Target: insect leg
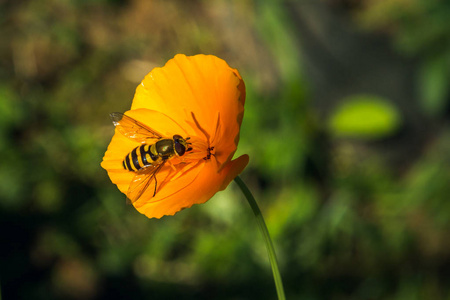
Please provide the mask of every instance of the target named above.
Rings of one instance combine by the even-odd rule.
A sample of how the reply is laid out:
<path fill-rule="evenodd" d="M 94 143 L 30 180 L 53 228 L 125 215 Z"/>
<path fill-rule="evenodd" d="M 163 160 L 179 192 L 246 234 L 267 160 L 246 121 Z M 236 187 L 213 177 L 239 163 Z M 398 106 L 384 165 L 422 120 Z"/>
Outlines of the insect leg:
<path fill-rule="evenodd" d="M 156 175 L 163 165 L 164 165 L 165 161 L 161 163 L 157 168 L 152 175 L 152 177 L 153 177 L 155 181 L 155 185 L 153 197 L 156 195 L 157 187 L 157 180 Z"/>
<path fill-rule="evenodd" d="M 154 192 L 153 197 L 156 195 L 157 183 L 156 175 L 154 173 L 153 175 L 155 182 Z"/>

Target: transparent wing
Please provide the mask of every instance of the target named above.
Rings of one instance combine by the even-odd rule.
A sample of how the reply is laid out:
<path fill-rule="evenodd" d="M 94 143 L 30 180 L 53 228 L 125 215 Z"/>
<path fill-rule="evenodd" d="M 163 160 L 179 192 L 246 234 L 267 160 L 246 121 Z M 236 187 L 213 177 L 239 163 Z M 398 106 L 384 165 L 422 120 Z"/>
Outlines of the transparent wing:
<path fill-rule="evenodd" d="M 138 200 L 149 187 L 154 187 L 153 196 L 156 194 L 157 186 L 157 180 L 156 176 L 159 170 L 161 169 L 165 162 L 163 162 L 160 164 L 155 166 L 151 165 L 140 170 L 137 173 L 134 177 L 128 189 L 127 194 L 127 198 L 133 203 Z"/>
<path fill-rule="evenodd" d="M 122 134 L 126 137 L 137 142 L 141 142 L 142 143 L 147 141 L 150 139 L 159 139 L 163 136 L 158 132 L 154 130 L 140 122 L 124 114 L 117 112 L 109 114 L 112 120 L 114 125 L 118 130 Z"/>

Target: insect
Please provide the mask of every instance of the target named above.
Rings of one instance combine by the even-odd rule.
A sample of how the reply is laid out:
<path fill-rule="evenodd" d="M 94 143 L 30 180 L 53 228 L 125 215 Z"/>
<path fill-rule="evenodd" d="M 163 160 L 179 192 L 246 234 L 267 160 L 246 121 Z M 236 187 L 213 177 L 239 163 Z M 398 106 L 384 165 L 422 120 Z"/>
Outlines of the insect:
<path fill-rule="evenodd" d="M 124 169 L 136 173 L 127 192 L 127 198 L 132 202 L 137 201 L 152 183 L 154 180 L 154 191 L 153 196 L 156 196 L 157 186 L 157 174 L 165 164 L 175 157 L 180 157 L 192 150 L 191 144 L 188 142 L 189 138 L 184 138 L 176 133 L 172 138 L 164 137 L 156 131 L 136 120 L 124 114 L 115 112 L 110 114 L 113 123 L 120 133 L 131 140 L 143 144 L 138 146 L 126 155 L 122 163 Z"/>

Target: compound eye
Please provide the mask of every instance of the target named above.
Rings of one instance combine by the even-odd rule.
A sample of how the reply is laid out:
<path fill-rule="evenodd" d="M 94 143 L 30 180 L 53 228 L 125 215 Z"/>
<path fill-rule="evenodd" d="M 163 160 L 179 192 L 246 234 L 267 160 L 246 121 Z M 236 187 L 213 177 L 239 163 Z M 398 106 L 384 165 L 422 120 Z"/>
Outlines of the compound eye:
<path fill-rule="evenodd" d="M 180 139 L 181 139 L 183 138 L 179 135 L 175 135 L 174 134 L 173 139 L 175 142 L 179 140 Z"/>
<path fill-rule="evenodd" d="M 179 156 L 183 156 L 184 155 L 186 151 L 186 147 L 182 144 L 178 142 L 178 139 L 175 139 L 175 135 L 174 137 L 175 143 L 174 142 L 175 148 L 175 150 Z"/>

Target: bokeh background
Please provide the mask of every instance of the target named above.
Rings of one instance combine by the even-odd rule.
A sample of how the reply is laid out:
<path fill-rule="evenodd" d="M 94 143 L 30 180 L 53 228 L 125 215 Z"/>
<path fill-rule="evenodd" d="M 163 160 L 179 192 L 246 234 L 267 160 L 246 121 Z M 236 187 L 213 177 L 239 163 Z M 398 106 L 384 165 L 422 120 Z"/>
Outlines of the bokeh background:
<path fill-rule="evenodd" d="M 234 182 L 204 205 L 198 205 L 162 220 L 148 219 L 125 203 L 125 198 L 109 180 L 100 163 L 114 130 L 108 114 L 129 109 L 136 85 L 153 67 L 161 66 L 177 53 L 218 55 L 240 71 L 247 85 L 247 101 L 238 154 L 248 153 L 252 159 L 241 177 L 249 185 L 261 207 L 274 241 L 288 299 L 450 299 L 450 22 L 450 1 L 433 0 L 363 0 L 243 1 L 36 0 L 4 1 L 0 3 L 0 299 L 276 299 L 276 293 L 264 244 L 248 205 Z"/>

